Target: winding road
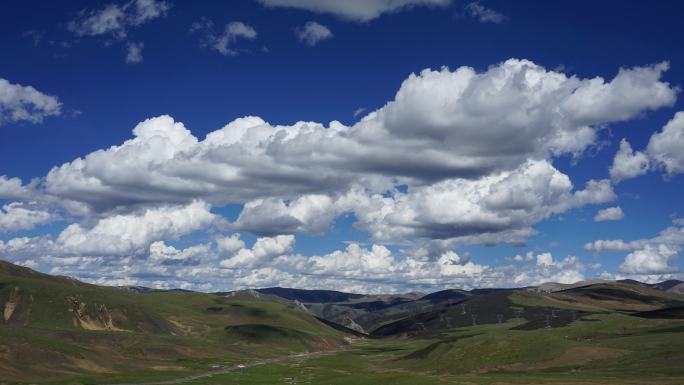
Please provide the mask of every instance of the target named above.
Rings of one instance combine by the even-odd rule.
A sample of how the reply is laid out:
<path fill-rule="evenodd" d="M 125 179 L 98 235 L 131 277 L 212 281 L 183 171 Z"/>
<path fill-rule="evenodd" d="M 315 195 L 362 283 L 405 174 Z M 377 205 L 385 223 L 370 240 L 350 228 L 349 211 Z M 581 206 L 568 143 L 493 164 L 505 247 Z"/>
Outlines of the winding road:
<path fill-rule="evenodd" d="M 318 355 L 333 354 L 340 351 L 338 350 L 334 351 L 324 351 L 304 353 L 275 357 L 244 364 L 242 367 L 234 366 L 210 371 L 193 375 L 167 380 L 151 382 L 136 383 L 102 384 L 103 385 L 166 385 L 181 384 L 203 378 L 206 378 L 231 372 L 245 369 L 257 366 L 299 358 L 307 358 Z"/>

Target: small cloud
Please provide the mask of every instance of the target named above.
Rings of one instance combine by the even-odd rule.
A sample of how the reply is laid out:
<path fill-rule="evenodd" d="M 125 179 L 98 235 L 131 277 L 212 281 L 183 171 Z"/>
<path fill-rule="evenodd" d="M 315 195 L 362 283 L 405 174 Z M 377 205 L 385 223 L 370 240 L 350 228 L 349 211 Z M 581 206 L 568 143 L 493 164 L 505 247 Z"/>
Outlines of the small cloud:
<path fill-rule="evenodd" d="M 534 260 L 535 258 L 532 252 L 528 252 L 524 255 L 519 254 L 512 257 L 505 257 L 505 260 L 509 262 L 529 262 Z"/>
<path fill-rule="evenodd" d="M 22 121 L 27 121 L 33 123 L 41 123 L 45 117 L 62 114 L 62 104 L 57 97 L 45 94 L 37 90 L 31 86 L 25 86 L 18 84 L 14 84 L 5 79 L 0 78 L 0 124 Z"/>
<path fill-rule="evenodd" d="M 99 9 L 83 10 L 78 13 L 78 17 L 68 23 L 67 29 L 79 37 L 91 36 L 95 37 L 102 36 L 110 38 L 104 42 L 108 47 L 114 42 L 125 42 L 126 46 L 126 63 L 137 63 L 142 61 L 142 53 L 143 43 L 126 42 L 129 29 L 139 27 L 151 21 L 165 16 L 171 7 L 167 2 L 158 0 L 131 0 L 122 4 L 109 4 Z M 61 44 L 69 44 L 67 41 Z"/>
<path fill-rule="evenodd" d="M 256 0 L 268 8 L 281 7 L 299 9 L 317 13 L 334 15 L 344 20 L 358 22 L 368 22 L 377 18 L 385 14 L 395 13 L 403 11 L 407 11 L 418 7 L 445 8 L 451 5 L 452 0 L 347 0 L 343 1 L 329 0 Z"/>
<path fill-rule="evenodd" d="M 546 252 L 548 253 L 542 253 L 536 256 L 536 265 L 539 266 L 552 266 L 554 262 L 551 253 Z"/>
<path fill-rule="evenodd" d="M 555 67 L 553 71 L 556 72 L 562 72 L 567 73 L 573 70 L 573 68 L 563 63 L 561 63 Z"/>
<path fill-rule="evenodd" d="M 353 117 L 355 118 L 365 112 L 366 110 L 366 109 L 362 107 L 357 109 L 353 112 Z"/>
<path fill-rule="evenodd" d="M 220 53 L 225 56 L 233 56 L 240 53 L 231 46 L 239 39 L 254 40 L 257 36 L 257 31 L 251 26 L 239 21 L 233 21 L 227 24 L 221 34 L 215 33 L 214 23 L 210 20 L 206 18 L 202 19 L 192 24 L 189 31 L 193 32 L 203 34 L 200 43 L 201 46 L 210 48 Z"/>
<path fill-rule="evenodd" d="M 299 40 L 311 47 L 323 40 L 329 39 L 333 37 L 333 35 L 329 28 L 323 25 L 313 21 L 309 21 L 302 27 L 297 28 L 295 32 Z"/>
<path fill-rule="evenodd" d="M 594 222 L 612 221 L 616 221 L 624 219 L 624 214 L 620 206 L 611 207 L 604 209 L 598 211 L 594 218 Z"/>
<path fill-rule="evenodd" d="M 467 4 L 464 8 L 467 14 L 482 23 L 490 23 L 499 24 L 506 20 L 506 16 L 490 8 L 484 6 L 480 4 L 481 3 L 477 1 Z"/>
<path fill-rule="evenodd" d="M 30 30 L 23 33 L 22 36 L 28 38 L 32 40 L 34 47 L 37 47 L 40 43 L 42 41 L 43 35 L 40 31 L 32 30 Z"/>
<path fill-rule="evenodd" d="M 82 10 L 77 18 L 71 21 L 67 26 L 69 30 L 78 36 L 90 36 L 109 35 L 123 40 L 127 36 L 128 28 L 137 27 L 157 18 L 165 16 L 171 6 L 164 1 L 150 0 L 132 0 L 124 4 L 108 4 L 103 8 L 95 10 Z"/>
<path fill-rule="evenodd" d="M 126 63 L 132 64 L 141 63 L 143 59 L 142 52 L 143 47 L 144 49 L 144 44 L 141 42 L 139 43 L 129 42 L 127 46 L 127 50 Z"/>

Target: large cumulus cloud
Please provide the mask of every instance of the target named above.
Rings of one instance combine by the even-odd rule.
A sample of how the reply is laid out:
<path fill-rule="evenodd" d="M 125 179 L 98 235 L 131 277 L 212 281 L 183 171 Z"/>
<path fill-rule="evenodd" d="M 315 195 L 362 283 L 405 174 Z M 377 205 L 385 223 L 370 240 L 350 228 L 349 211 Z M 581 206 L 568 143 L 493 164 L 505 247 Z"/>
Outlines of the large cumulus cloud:
<path fill-rule="evenodd" d="M 520 243 L 535 232 L 533 225 L 552 216 L 590 204 L 600 204 L 616 199 L 609 179 L 590 180 L 579 187 L 553 164 L 560 155 L 578 158 L 595 143 L 603 127 L 673 103 L 679 90 L 661 79 L 668 63 L 621 69 L 613 79 L 576 77 L 543 68 L 528 60 L 511 59 L 480 72 L 470 67 L 424 71 L 408 76 L 390 102 L 350 126 L 334 121 L 327 124 L 300 121 L 290 125 L 275 125 L 253 116 L 239 118 L 199 139 L 169 115 L 147 119 L 133 128 L 133 137 L 121 144 L 99 150 L 53 168 L 45 177 L 23 184 L 17 178 L 0 177 L 0 198 L 36 202 L 75 220 L 57 236 L 4 242 L 4 255 L 21 250 L 47 250 L 56 258 L 93 258 L 106 264 L 153 255 L 167 268 L 181 260 L 195 261 L 177 272 L 189 280 L 199 276 L 233 277 L 235 285 L 279 279 L 293 283 L 326 281 L 328 267 L 344 272 L 357 265 L 359 278 L 348 272 L 334 277 L 352 280 L 361 286 L 369 284 L 364 271 L 375 271 L 378 266 L 399 276 L 428 284 L 465 272 L 483 282 L 502 272 L 447 254 L 463 244 Z M 317 257 L 298 256 L 293 249 L 295 233 L 324 234 L 337 216 L 354 214 L 356 229 L 366 232 L 376 245 L 367 250 L 356 246 Z M 195 258 L 198 248 L 187 252 L 165 243 L 214 225 L 223 230 L 249 232 L 261 237 L 250 248 L 236 235 L 218 237 L 208 253 L 217 258 Z M 229 204 L 241 204 L 242 212 L 229 224 L 210 211 Z M 663 167 L 673 168 L 669 149 L 659 146 Z M 389 254 L 385 245 L 407 245 L 402 255 Z"/>
<path fill-rule="evenodd" d="M 611 82 L 600 78 L 582 79 L 547 70 L 529 61 L 512 59 L 479 73 L 470 67 L 424 71 L 405 80 L 393 101 L 351 126 L 332 121 L 327 127 L 319 123 L 299 122 L 291 126 L 272 125 L 257 117 L 240 118 L 199 140 L 182 124 L 166 116 L 145 120 L 133 130 L 134 137 L 121 145 L 94 152 L 51 170 L 45 179 L 45 191 L 52 195 L 83 202 L 93 211 L 106 211 L 116 207 L 151 202 L 177 203 L 202 198 L 214 204 L 241 203 L 257 198 L 295 199 L 306 193 L 340 194 L 356 184 L 376 192 L 387 191 L 397 182 L 417 186 L 449 180 L 475 180 L 518 168 L 531 160 L 546 160 L 555 155 L 578 154 L 594 143 L 597 129 L 607 123 L 629 119 L 643 111 L 673 104 L 677 90 L 659 79 L 667 64 L 621 70 Z"/>

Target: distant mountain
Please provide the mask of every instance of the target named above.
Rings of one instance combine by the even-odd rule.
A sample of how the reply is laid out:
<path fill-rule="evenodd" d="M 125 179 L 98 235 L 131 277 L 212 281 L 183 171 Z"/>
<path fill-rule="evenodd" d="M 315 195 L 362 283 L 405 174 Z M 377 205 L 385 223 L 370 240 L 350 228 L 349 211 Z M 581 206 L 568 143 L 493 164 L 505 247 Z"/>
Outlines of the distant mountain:
<path fill-rule="evenodd" d="M 484 291 L 478 294 L 453 290 L 441 291 L 425 297 L 442 299 L 442 301 L 417 307 L 416 311 L 407 313 L 393 321 L 384 323 L 369 332 L 374 337 L 404 336 L 430 336 L 452 328 L 488 324 L 504 323 L 513 321 L 518 324 L 513 329 L 530 330 L 548 327 L 553 328 L 563 326 L 589 315 L 610 312 L 620 312 L 645 318 L 645 312 L 654 311 L 652 317 L 657 317 L 661 309 L 676 309 L 665 313 L 671 318 L 681 314 L 680 306 L 684 306 L 684 297 L 674 294 L 646 287 L 608 281 L 595 283 L 584 282 L 573 285 L 554 286 L 555 290 L 505 289 Z"/>
<path fill-rule="evenodd" d="M 568 284 L 550 282 L 533 287 L 511 289 L 489 288 L 468 290 L 448 289 L 420 296 L 414 295 L 365 295 L 323 290 L 308 290 L 285 288 L 257 289 L 259 293 L 275 295 L 288 300 L 300 302 L 312 314 L 358 331 L 380 337 L 400 334 L 409 335 L 481 323 L 496 323 L 516 317 L 530 325 L 521 327 L 539 327 L 545 323 L 547 315 L 553 313 L 551 325 L 560 325 L 559 322 L 570 322 L 571 318 L 594 311 L 646 311 L 676 304 L 682 298 L 670 296 L 665 290 L 684 287 L 674 285 L 679 281 L 671 281 L 650 285 L 635 281 L 614 281 L 597 279 Z M 572 307 L 579 304 L 573 313 L 566 310 L 568 306 Z M 530 298 L 534 298 L 534 306 L 525 305 Z M 523 310 L 523 314 L 518 317 L 518 310 Z"/>
<path fill-rule="evenodd" d="M 542 292 L 554 292 L 587 286 L 596 284 L 607 283 L 613 283 L 614 281 L 598 279 L 581 281 L 570 284 L 559 283 L 553 282 L 547 282 L 542 284 L 535 287 L 528 288 L 527 290 L 531 291 Z"/>
<path fill-rule="evenodd" d="M 434 300 L 438 301 L 449 300 L 459 300 L 467 297 L 473 295 L 467 291 L 456 289 L 448 289 L 429 294 L 424 296 L 419 299 L 424 300 Z"/>
<path fill-rule="evenodd" d="M 374 321 L 378 318 L 383 318 L 386 311 L 393 312 L 395 308 L 400 308 L 404 304 L 412 303 L 425 295 L 421 293 L 391 294 L 382 295 L 358 294 L 327 290 L 311 290 L 274 287 L 270 288 L 256 289 L 255 291 L 264 295 L 272 295 L 291 301 L 295 301 L 316 316 L 325 319 L 361 333 L 367 333 L 369 329 L 375 326 Z M 405 314 L 404 310 L 399 310 L 398 314 Z"/>
<path fill-rule="evenodd" d="M 683 283 L 684 283 L 683 281 L 677 280 L 667 280 L 662 282 L 650 285 L 650 287 L 656 289 L 666 291 L 668 291 L 674 287 Z"/>
<path fill-rule="evenodd" d="M 150 287 L 138 286 L 117 286 L 116 288 L 123 290 L 140 293 L 153 291 L 156 289 L 148 288 Z"/>
<path fill-rule="evenodd" d="M 261 293 L 275 295 L 290 300 L 297 300 L 306 303 L 321 303 L 344 302 L 365 297 L 361 294 L 356 294 L 327 290 L 309 290 L 288 288 L 276 287 L 257 289 L 256 290 Z"/>
<path fill-rule="evenodd" d="M 669 292 L 677 294 L 681 294 L 684 295 L 684 283 L 680 283 L 676 285 L 669 288 L 668 291 Z"/>
<path fill-rule="evenodd" d="M 618 280 L 617 283 L 622 283 L 640 286 L 652 288 L 657 290 L 668 291 L 673 288 L 684 283 L 684 281 L 676 280 L 668 280 L 657 283 L 651 284 L 646 283 L 630 279 L 625 279 L 623 280 Z"/>

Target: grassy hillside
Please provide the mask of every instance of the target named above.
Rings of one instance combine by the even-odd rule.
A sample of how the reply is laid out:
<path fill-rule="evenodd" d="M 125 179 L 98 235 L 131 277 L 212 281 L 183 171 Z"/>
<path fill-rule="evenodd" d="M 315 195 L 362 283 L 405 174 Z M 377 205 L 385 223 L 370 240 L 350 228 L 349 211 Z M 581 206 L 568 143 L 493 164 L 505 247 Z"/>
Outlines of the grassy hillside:
<path fill-rule="evenodd" d="M 242 295 L 227 297 L 201 293 L 174 291 L 137 292 L 91 285 L 65 278 L 49 276 L 0 261 L 0 373 L 18 381 L 37 381 L 60 377 L 77 379 L 82 374 L 102 373 L 115 376 L 116 372 L 127 372 L 126 376 L 164 377 L 165 372 L 186 372 L 203 369 L 215 362 L 227 364 L 247 359 L 296 352 L 338 349 L 345 345 L 345 333 L 331 327 L 286 301 L 248 298 Z"/>
<path fill-rule="evenodd" d="M 415 338 L 393 338 L 360 340 L 350 349 L 337 353 L 253 367 L 245 371 L 237 371 L 191 382 L 195 385 L 238 384 L 291 384 L 336 385 L 353 384 L 368 385 L 385 384 L 408 385 L 457 384 L 508 385 L 512 384 L 615 385 L 679 385 L 684 383 L 684 370 L 681 365 L 684 349 L 684 320 L 647 319 L 616 313 L 593 314 L 563 326 L 546 329 L 515 330 L 516 322 L 470 326 L 446 330 L 438 335 Z"/>
<path fill-rule="evenodd" d="M 366 333 L 384 322 L 401 318 L 405 316 L 411 311 L 422 305 L 419 299 L 424 295 L 420 293 L 411 293 L 396 295 L 365 295 L 326 290 L 307 290 L 275 287 L 271 288 L 257 289 L 258 294 L 275 296 L 300 303 L 311 313 L 319 317 L 332 321 L 360 332 Z"/>
<path fill-rule="evenodd" d="M 454 299 L 425 302 L 424 298 L 401 306 L 408 307 L 419 304 L 415 312 L 395 313 L 397 319 L 380 325 L 370 333 L 377 337 L 400 336 L 421 336 L 434 334 L 452 328 L 490 324 L 513 323 L 516 330 L 528 330 L 567 325 L 588 315 L 610 312 L 618 312 L 627 314 L 658 309 L 673 308 L 684 305 L 684 297 L 675 294 L 640 286 L 616 283 L 609 284 L 603 283 L 549 293 L 526 290 L 504 290 L 488 291 L 478 295 L 470 293 L 466 296 L 456 291 Z M 439 292 L 436 298 L 444 297 L 446 292 Z"/>
<path fill-rule="evenodd" d="M 382 296 L 282 289 L 266 291 L 249 290 L 214 294 L 179 291 L 131 290 L 91 285 L 63 277 L 54 277 L 0 261 L 0 383 L 81 384 L 145 383 L 182 378 L 190 374 L 225 369 L 226 373 L 210 372 L 211 376 L 178 382 L 198 385 L 295 383 L 326 384 L 593 384 L 684 384 L 684 297 L 655 286 L 608 282 L 565 287 L 552 292 L 535 288 L 500 290 L 447 290 L 427 295 Z M 330 321 L 343 314 L 373 331 L 371 337 Z M 324 352 L 316 355 L 300 355 L 307 352 Z M 249 367 L 234 370 L 242 362 Z"/>
<path fill-rule="evenodd" d="M 468 374 L 479 373 L 508 378 L 525 378 L 529 376 L 586 379 L 628 378 L 646 380 L 657 380 L 663 383 L 677 383 L 673 378 L 684 379 L 684 368 L 679 365 L 684 356 L 684 321 L 646 319 L 613 313 L 592 315 L 564 326 L 529 330 L 520 330 L 512 327 L 513 323 L 485 325 L 465 328 L 444 334 L 440 340 L 404 355 L 392 362 L 390 366 L 435 373 Z"/>

